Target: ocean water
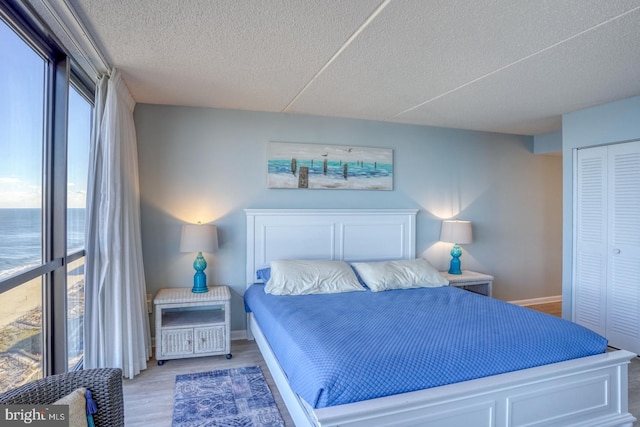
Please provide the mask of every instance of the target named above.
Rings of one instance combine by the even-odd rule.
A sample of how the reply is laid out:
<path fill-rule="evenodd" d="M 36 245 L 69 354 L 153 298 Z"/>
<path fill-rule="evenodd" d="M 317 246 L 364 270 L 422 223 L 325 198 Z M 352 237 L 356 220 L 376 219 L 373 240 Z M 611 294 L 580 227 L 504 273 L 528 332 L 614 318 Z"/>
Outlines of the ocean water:
<path fill-rule="evenodd" d="M 42 216 L 41 209 L 26 209 L 0 209 L 0 279 L 10 276 L 24 269 L 42 264 Z M 67 225 L 67 252 L 71 253 L 84 247 L 85 233 L 85 208 L 68 209 Z"/>
<path fill-rule="evenodd" d="M 328 161 L 326 175 L 335 179 L 343 179 L 344 165 L 347 164 L 347 176 L 353 178 L 371 178 L 392 176 L 393 172 L 393 166 L 389 164 L 366 162 L 350 162 Z M 291 174 L 291 160 L 272 159 L 268 161 L 268 174 Z M 324 175 L 324 165 L 322 161 L 302 160 L 296 162 L 297 169 L 303 166 L 309 167 L 309 177 L 320 176 Z"/>

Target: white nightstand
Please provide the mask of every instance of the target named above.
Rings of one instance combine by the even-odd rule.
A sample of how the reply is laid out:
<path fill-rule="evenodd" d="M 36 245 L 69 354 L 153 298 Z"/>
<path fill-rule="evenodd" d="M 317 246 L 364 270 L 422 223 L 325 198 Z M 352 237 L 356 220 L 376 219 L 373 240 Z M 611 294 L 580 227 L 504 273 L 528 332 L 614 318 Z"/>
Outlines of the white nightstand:
<path fill-rule="evenodd" d="M 457 275 L 446 272 L 440 272 L 441 275 L 449 281 L 450 285 L 457 287 L 476 293 L 491 297 L 492 295 L 492 284 L 494 277 L 490 275 L 467 270 L 463 270 L 461 274 Z"/>
<path fill-rule="evenodd" d="M 210 286 L 207 293 L 193 293 L 190 288 L 166 288 L 159 291 L 154 299 L 156 326 L 155 332 L 156 338 L 156 358 L 159 366 L 166 360 L 173 359 L 226 354 L 227 359 L 231 359 L 230 330 L 230 304 L 231 294 L 228 286 Z"/>

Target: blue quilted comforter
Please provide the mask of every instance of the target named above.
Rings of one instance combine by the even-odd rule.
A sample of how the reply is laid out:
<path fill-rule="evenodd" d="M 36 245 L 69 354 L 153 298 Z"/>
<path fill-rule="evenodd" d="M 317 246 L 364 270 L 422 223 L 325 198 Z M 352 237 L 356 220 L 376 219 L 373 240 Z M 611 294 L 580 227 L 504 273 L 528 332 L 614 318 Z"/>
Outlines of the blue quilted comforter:
<path fill-rule="evenodd" d="M 322 295 L 276 296 L 264 293 L 264 285 L 255 284 L 245 292 L 245 308 L 253 313 L 286 375 L 293 390 L 315 409 L 434 387 L 600 353 L 606 350 L 607 340 L 585 328 L 565 320 L 451 287 L 413 289 L 378 292 L 358 292 Z"/>

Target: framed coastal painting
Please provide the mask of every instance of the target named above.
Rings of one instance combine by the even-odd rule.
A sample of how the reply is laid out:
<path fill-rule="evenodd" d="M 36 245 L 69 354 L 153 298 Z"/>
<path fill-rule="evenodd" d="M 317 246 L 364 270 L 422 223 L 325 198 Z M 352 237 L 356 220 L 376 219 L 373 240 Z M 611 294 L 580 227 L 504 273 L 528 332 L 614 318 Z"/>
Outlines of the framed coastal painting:
<path fill-rule="evenodd" d="M 393 151 L 389 149 L 354 146 L 343 146 L 319 144 L 281 142 L 269 142 L 267 147 L 268 179 L 268 188 L 341 189 L 374 190 L 393 190 Z"/>

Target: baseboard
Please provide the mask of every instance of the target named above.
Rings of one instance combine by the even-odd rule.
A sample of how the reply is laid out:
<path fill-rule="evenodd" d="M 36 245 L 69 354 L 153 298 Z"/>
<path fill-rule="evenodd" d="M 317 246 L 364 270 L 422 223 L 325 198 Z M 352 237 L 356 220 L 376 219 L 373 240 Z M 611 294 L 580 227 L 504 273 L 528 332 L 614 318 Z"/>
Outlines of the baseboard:
<path fill-rule="evenodd" d="M 536 298 L 523 300 L 509 301 L 510 303 L 521 306 L 528 306 L 540 304 L 552 303 L 561 302 L 562 298 L 561 294 L 556 296 L 553 296 Z"/>
<path fill-rule="evenodd" d="M 246 340 L 247 338 L 247 331 L 245 330 L 234 330 L 232 331 L 231 332 L 231 339 L 232 341 L 237 340 Z"/>

